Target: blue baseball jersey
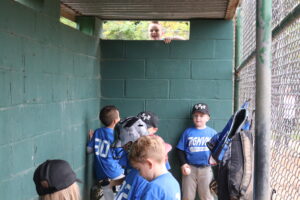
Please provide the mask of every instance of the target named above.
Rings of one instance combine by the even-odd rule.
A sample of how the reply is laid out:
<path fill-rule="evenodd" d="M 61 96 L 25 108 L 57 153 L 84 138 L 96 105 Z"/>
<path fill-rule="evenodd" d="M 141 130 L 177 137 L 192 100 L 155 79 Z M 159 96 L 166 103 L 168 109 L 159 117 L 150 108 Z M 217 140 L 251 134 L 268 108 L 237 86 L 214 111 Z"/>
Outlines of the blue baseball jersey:
<path fill-rule="evenodd" d="M 148 183 L 140 199 L 145 200 L 180 200 L 181 198 L 180 188 L 179 184 L 175 178 L 173 177 L 171 173 L 167 172 L 167 173 L 161 175 L 156 178 Z"/>
<path fill-rule="evenodd" d="M 190 164 L 197 166 L 206 166 L 210 165 L 209 162 L 209 157 L 211 153 L 210 152 L 206 144 L 217 132 L 213 129 L 209 127 L 207 127 L 203 129 L 198 129 L 194 127 L 193 127 L 186 129 L 182 135 L 176 147 L 181 150 L 185 152 L 187 162 Z"/>
<path fill-rule="evenodd" d="M 118 160 L 114 159 L 114 156 L 116 149 L 110 148 L 112 143 L 114 142 L 114 140 L 113 129 L 105 127 L 103 127 L 96 130 L 95 130 L 94 134 L 92 138 L 88 143 L 87 147 L 93 150 L 94 154 L 94 163 L 96 174 L 97 180 L 101 180 L 109 178 L 109 179 L 113 179 L 119 176 L 124 173 L 124 171 L 120 165 Z M 120 149 L 116 150 L 120 152 Z"/>
<path fill-rule="evenodd" d="M 115 198 L 115 200 L 139 200 L 141 199 L 141 195 L 147 185 L 148 181 L 141 176 L 139 175 L 139 171 L 133 168 L 128 169 L 129 173 L 127 174 L 125 179 L 118 193 Z"/>

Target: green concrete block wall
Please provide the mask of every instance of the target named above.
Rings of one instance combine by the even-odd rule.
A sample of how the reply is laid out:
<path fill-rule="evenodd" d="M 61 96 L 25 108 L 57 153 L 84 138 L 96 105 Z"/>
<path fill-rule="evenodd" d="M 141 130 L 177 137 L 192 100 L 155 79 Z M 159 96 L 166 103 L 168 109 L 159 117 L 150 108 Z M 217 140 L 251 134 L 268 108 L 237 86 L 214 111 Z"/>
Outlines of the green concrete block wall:
<path fill-rule="evenodd" d="M 166 141 L 172 144 L 174 148 L 181 134 L 192 122 L 190 116 L 192 105 L 199 102 L 206 102 L 210 106 L 211 112 L 211 119 L 208 124 L 219 132 L 226 123 L 232 112 L 232 101 L 233 37 L 233 26 L 232 21 L 218 20 L 191 20 L 190 40 L 186 41 L 173 41 L 169 44 L 165 44 L 161 41 L 117 41 L 101 40 L 101 90 L 102 94 L 101 99 L 101 105 L 114 104 L 119 107 L 122 118 L 124 117 L 135 115 L 139 112 L 145 110 L 151 111 L 157 114 L 160 118 L 160 122 L 158 134 L 162 136 Z M 173 174 L 178 178 L 180 177 L 178 162 L 174 150 L 169 157 L 172 167 Z"/>
<path fill-rule="evenodd" d="M 47 159 L 65 159 L 71 164 L 78 176 L 84 183 L 80 185 L 84 199 L 87 197 L 92 178 L 92 157 L 85 154 L 85 145 L 87 141 L 87 129 L 99 127 L 98 114 L 100 107 L 100 63 L 99 42 L 98 38 L 86 35 L 59 22 L 59 0 L 45 0 L 36 10 L 11 0 L 2 0 L 0 8 L 0 136 L 0 199 L 6 200 L 10 199 L 21 200 L 38 199 L 32 179 L 34 170 L 39 164 Z"/>

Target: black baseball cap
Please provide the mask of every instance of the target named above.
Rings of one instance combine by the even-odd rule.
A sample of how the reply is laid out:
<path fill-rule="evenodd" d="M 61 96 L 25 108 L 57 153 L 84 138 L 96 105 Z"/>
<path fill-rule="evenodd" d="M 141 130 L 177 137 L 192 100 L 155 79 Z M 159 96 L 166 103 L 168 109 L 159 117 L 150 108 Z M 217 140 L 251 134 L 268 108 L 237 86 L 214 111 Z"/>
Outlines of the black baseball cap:
<path fill-rule="evenodd" d="M 68 187 L 74 183 L 76 181 L 81 181 L 76 178 L 76 175 L 67 161 L 61 160 L 48 160 L 38 166 L 34 173 L 33 179 L 35 183 L 37 192 L 40 196 L 43 195 L 50 194 L 59 191 Z"/>
<path fill-rule="evenodd" d="M 151 127 L 158 128 L 158 124 L 159 120 L 157 116 L 154 113 L 146 111 L 142 111 L 144 112 L 141 112 L 136 116 L 145 122 L 147 126 L 147 128 L 153 128 Z"/>
<path fill-rule="evenodd" d="M 192 114 L 195 114 L 193 113 L 198 112 L 206 114 L 210 116 L 210 114 L 209 109 L 207 104 L 203 103 L 198 103 L 194 105 L 192 110 Z"/>

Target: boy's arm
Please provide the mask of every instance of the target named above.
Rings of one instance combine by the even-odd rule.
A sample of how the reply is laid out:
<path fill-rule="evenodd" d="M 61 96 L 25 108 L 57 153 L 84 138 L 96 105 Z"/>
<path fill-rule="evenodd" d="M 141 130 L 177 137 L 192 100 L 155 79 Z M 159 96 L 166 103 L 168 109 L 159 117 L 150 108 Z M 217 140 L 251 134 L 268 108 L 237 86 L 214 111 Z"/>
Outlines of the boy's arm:
<path fill-rule="evenodd" d="M 189 164 L 187 162 L 184 151 L 181 150 L 177 148 L 177 153 L 178 155 L 181 168 L 181 171 L 183 175 L 189 175 L 189 172 L 185 169 L 190 168 Z"/>
<path fill-rule="evenodd" d="M 171 43 L 172 40 L 185 40 L 183 37 L 179 36 L 176 36 L 172 37 L 168 37 L 164 38 L 164 43 L 167 44 Z"/>
<path fill-rule="evenodd" d="M 93 138 L 94 134 L 94 130 L 90 129 L 88 133 L 88 140 L 87 149 L 87 153 L 92 153 L 93 151 L 93 146 L 94 146 L 92 138 Z"/>
<path fill-rule="evenodd" d="M 180 166 L 181 166 L 187 163 L 184 151 L 181 150 L 177 148 L 177 153 L 179 158 Z"/>
<path fill-rule="evenodd" d="M 94 134 L 94 130 L 90 129 L 88 133 L 88 137 L 89 141 L 91 140 Z"/>

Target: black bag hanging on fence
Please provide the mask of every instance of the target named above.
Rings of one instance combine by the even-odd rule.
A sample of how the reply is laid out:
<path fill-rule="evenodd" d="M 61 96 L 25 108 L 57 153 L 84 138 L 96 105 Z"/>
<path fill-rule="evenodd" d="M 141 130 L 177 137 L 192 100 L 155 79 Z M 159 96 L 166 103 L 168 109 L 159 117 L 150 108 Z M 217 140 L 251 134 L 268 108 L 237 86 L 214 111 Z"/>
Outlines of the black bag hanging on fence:
<path fill-rule="evenodd" d="M 229 148 L 225 155 L 225 156 L 221 163 L 219 164 L 217 181 L 218 187 L 218 198 L 221 200 L 253 200 L 253 136 L 251 132 L 242 130 L 233 137 Z"/>
<path fill-rule="evenodd" d="M 217 134 L 207 145 L 212 152 L 212 156 L 219 165 L 218 166 L 216 175 L 218 200 L 252 200 L 253 198 L 253 136 L 250 131 L 251 122 L 248 116 L 247 108 L 250 102 L 246 102 L 230 119 L 221 133 Z"/>

